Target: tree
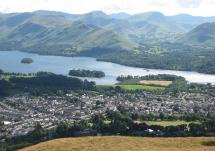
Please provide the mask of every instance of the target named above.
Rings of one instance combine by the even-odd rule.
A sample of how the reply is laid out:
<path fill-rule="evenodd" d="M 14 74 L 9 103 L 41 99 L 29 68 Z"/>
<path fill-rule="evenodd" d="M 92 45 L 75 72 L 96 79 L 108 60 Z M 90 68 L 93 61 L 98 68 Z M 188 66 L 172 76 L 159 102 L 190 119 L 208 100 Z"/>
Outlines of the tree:
<path fill-rule="evenodd" d="M 41 140 L 43 138 L 44 130 L 41 125 L 40 123 L 36 123 L 34 130 L 30 133 L 30 136 L 32 136 L 33 140 Z"/>
<path fill-rule="evenodd" d="M 0 69 L 0 75 L 4 73 L 3 70 Z"/>
<path fill-rule="evenodd" d="M 103 116 L 98 114 L 95 114 L 91 119 L 92 124 L 93 122 L 93 128 L 99 131 L 103 131 L 104 125 L 105 127 L 104 120 L 105 120 Z"/>
<path fill-rule="evenodd" d="M 70 127 L 68 123 L 64 122 L 61 122 L 57 127 L 55 132 L 56 132 L 57 137 L 66 137 L 71 136 L 69 135 L 73 132 L 69 132 Z"/>
<path fill-rule="evenodd" d="M 164 120 L 165 116 L 162 112 L 161 114 L 160 112 L 159 117 L 161 120 Z"/>
<path fill-rule="evenodd" d="M 11 86 L 11 84 L 9 82 L 4 80 L 0 80 L 0 96 L 5 96 L 10 94 Z"/>
<path fill-rule="evenodd" d="M 205 129 L 203 125 L 202 124 L 198 124 L 192 123 L 190 124 L 189 125 L 190 128 L 189 132 L 190 130 L 190 135 L 193 136 L 201 136 L 205 134 Z"/>

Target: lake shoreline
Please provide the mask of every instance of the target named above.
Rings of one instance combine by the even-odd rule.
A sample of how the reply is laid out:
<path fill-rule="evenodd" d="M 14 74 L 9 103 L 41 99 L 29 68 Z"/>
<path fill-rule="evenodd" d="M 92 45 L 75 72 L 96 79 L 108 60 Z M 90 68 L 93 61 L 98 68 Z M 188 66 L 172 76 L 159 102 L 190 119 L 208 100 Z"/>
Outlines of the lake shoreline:
<path fill-rule="evenodd" d="M 97 60 L 95 61 L 102 62 L 106 62 L 113 63 L 129 67 L 140 68 L 142 68 L 144 70 L 166 70 L 175 71 L 190 72 L 198 73 L 203 74 L 215 76 L 215 74 L 200 72 L 193 70 L 184 70 L 167 68 L 148 68 L 140 66 L 130 65 L 125 63 L 125 64 L 115 61 L 112 61 L 108 59 L 104 59 L 95 57 L 92 57 L 84 55 L 67 55 L 69 54 L 65 55 L 60 53 L 59 54 L 47 53 L 33 52 L 32 50 L 32 52 L 21 50 L 0 50 L 0 52 L 3 51 L 14 51 L 23 52 L 31 54 L 35 54 L 43 56 L 54 56 L 69 57 L 69 58 L 73 57 L 73 58 L 77 57 L 92 58 Z"/>
<path fill-rule="evenodd" d="M 215 84 L 215 75 L 200 73 L 193 71 L 166 70 L 160 69 L 151 69 L 128 66 L 123 65 L 112 62 L 104 61 L 92 57 L 78 56 L 49 55 L 45 54 L 40 54 L 31 52 L 31 53 L 24 51 L 12 50 L 10 51 L 0 51 L 0 68 L 8 72 L 13 72 L 34 73 L 40 71 L 45 71 L 52 72 L 58 74 L 68 75 L 69 70 L 76 68 L 77 69 L 95 70 L 104 71 L 107 76 L 104 78 L 99 79 L 91 78 L 86 78 L 86 79 L 94 81 L 99 85 L 108 84 L 113 84 L 117 83 L 116 78 L 117 76 L 126 75 L 142 76 L 146 75 L 155 74 L 153 75 L 162 74 L 171 74 L 185 77 L 188 82 L 205 84 L 208 83 Z M 34 61 L 34 63 L 26 65 L 20 65 L 20 60 L 24 57 L 31 57 Z"/>

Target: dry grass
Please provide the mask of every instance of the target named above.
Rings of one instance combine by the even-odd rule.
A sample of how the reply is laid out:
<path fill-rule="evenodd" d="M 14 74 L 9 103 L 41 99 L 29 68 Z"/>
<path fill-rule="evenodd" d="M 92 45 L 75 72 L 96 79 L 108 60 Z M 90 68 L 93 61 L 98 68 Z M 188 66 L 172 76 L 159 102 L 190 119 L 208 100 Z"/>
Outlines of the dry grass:
<path fill-rule="evenodd" d="M 91 137 L 71 138 L 67 138 L 54 140 L 38 144 L 21 150 L 19 151 L 215 151 L 215 146 L 206 146 L 202 145 L 204 142 L 215 141 L 215 137 L 211 137 L 181 138 L 155 138 L 133 137 L 127 137 L 113 136 L 109 136 L 107 137 Z"/>
<path fill-rule="evenodd" d="M 167 81 L 153 80 L 142 80 L 138 82 L 141 84 L 148 85 L 152 85 L 163 86 L 167 87 L 168 86 L 173 83 L 171 82 L 173 81 Z"/>
<path fill-rule="evenodd" d="M 116 85 L 119 86 L 123 89 L 126 90 L 165 90 L 165 88 L 164 87 L 156 86 L 149 86 L 137 84 L 135 85 Z"/>

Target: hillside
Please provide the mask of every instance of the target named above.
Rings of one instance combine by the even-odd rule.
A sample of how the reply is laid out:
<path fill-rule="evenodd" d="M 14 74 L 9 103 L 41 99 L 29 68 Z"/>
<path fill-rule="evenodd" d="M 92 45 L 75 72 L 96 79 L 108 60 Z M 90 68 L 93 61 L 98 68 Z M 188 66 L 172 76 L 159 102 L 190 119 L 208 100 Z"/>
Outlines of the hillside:
<path fill-rule="evenodd" d="M 177 22 L 175 23 L 180 24 L 189 30 L 190 30 L 201 24 L 208 22 L 215 22 L 215 18 L 214 16 L 208 17 L 197 16 L 193 16 L 188 14 L 180 14 L 176 15 L 167 17 L 172 21 Z"/>
<path fill-rule="evenodd" d="M 110 15 L 112 18 L 117 19 L 126 19 L 130 17 L 131 15 L 130 14 L 121 12 L 122 13 L 114 13 Z"/>
<path fill-rule="evenodd" d="M 152 25 L 156 26 L 162 30 L 169 32 L 176 32 L 174 33 L 186 32 L 186 29 L 185 29 L 178 24 L 176 23 L 170 22 L 172 21 L 168 19 L 168 17 L 163 14 L 159 12 L 146 12 L 148 13 L 136 14 L 130 17 L 130 22 L 132 22 L 134 24 L 139 24 L 139 25 L 144 22 L 146 22 Z"/>
<path fill-rule="evenodd" d="M 133 51 L 138 45 L 134 42 L 108 29 L 104 29 L 90 24 L 86 24 L 80 21 L 72 21 L 63 15 L 55 12 L 44 12 L 40 11 L 38 12 L 30 13 L 10 14 L 2 15 L 0 22 L 0 30 L 3 31 L 0 35 L 0 48 L 3 50 L 20 50 L 40 53 L 45 54 L 73 55 L 84 53 L 89 53 L 93 50 L 99 53 L 106 53 L 102 51 Z"/>
<path fill-rule="evenodd" d="M 155 44 L 160 42 L 173 41 L 190 30 L 201 23 L 215 20 L 215 17 L 199 17 L 182 14 L 171 16 L 166 16 L 159 12 L 149 12 L 131 15 L 123 13 L 114 14 L 108 15 L 100 11 L 95 11 L 84 14 L 70 14 L 61 12 L 49 11 L 43 11 L 42 10 L 29 13 L 0 14 L 0 39 L 1 49 L 14 49 L 36 51 L 40 50 L 42 52 L 51 50 L 47 49 L 53 49 L 49 54 L 71 54 L 69 55 L 77 54 L 77 52 L 101 49 L 106 50 L 129 50 L 129 51 L 137 49 L 140 45 L 138 44 Z M 183 41 L 187 41 L 193 37 L 201 41 L 207 39 L 210 35 L 202 36 L 200 35 L 206 33 L 211 33 L 211 27 L 205 31 L 201 32 L 200 28 L 202 28 L 201 25 L 182 37 Z M 54 49 L 61 49 L 61 53 L 58 52 Z M 187 21 L 191 19 L 191 23 Z"/>
<path fill-rule="evenodd" d="M 200 25 L 189 32 L 184 36 L 180 39 L 180 42 L 182 42 L 186 44 L 195 45 L 200 45 L 215 46 L 215 22 L 213 23 L 205 23 Z"/>
<path fill-rule="evenodd" d="M 81 15 L 77 18 L 73 18 L 73 20 L 79 20 L 85 23 L 85 24 L 89 24 L 109 29 L 128 37 L 138 42 L 147 40 L 147 42 L 152 41 L 165 41 L 173 39 L 173 38 L 179 34 L 184 33 L 189 30 L 185 28 L 186 27 L 179 25 L 181 24 L 176 23 L 171 20 L 166 16 L 161 13 L 157 12 L 149 12 L 138 14 L 131 15 L 123 13 L 114 14 L 108 15 L 102 12 L 98 11 L 94 11 L 86 14 Z"/>
<path fill-rule="evenodd" d="M 123 137 L 113 136 L 111 137 L 89 137 L 75 138 L 71 138 L 59 139 L 42 143 L 23 149 L 19 150 L 22 151 L 138 151 L 136 150 L 145 151 L 185 151 L 213 151 L 215 150 L 215 146 L 209 146 L 203 145 L 204 142 L 213 141 L 214 143 L 215 139 L 214 137 L 208 138 L 204 137 L 198 138 L 199 137 L 193 138 L 155 138 L 127 137 Z"/>
<path fill-rule="evenodd" d="M 30 13 L 20 13 L 4 14 L 0 14 L 0 28 L 2 32 L 0 35 L 0 37 L 5 39 L 4 35 L 12 32 L 15 27 L 27 21 L 32 20 L 32 18 L 39 17 L 44 19 L 39 19 L 43 22 L 46 20 L 50 20 L 50 18 L 54 18 L 51 20 L 58 24 L 62 21 L 62 24 L 68 24 L 72 22 L 80 22 L 88 26 L 93 26 L 99 28 L 104 28 L 115 32 L 119 34 L 123 37 L 129 38 L 137 42 L 146 43 L 152 42 L 156 42 L 171 41 L 194 28 L 199 25 L 203 23 L 215 21 L 215 17 L 205 17 L 193 16 L 185 14 L 181 14 L 173 16 L 166 16 L 159 12 L 148 12 L 137 14 L 132 15 L 124 13 L 120 13 L 112 14 L 108 15 L 101 11 L 95 11 L 84 14 L 70 14 L 61 12 L 49 11 L 45 11 L 41 10 Z M 50 21 L 49 24 L 53 24 Z"/>
<path fill-rule="evenodd" d="M 74 16 L 70 17 L 71 20 L 76 21 L 78 20 L 84 23 L 104 28 L 109 29 L 116 32 L 128 37 L 137 42 L 146 43 L 162 42 L 167 41 L 172 41 L 177 38 L 199 25 L 203 23 L 215 21 L 215 17 L 205 17 L 193 16 L 186 14 L 181 14 L 173 16 L 166 16 L 159 12 L 148 12 L 137 14 L 132 15 L 124 13 L 119 13 L 108 15 L 100 11 L 94 11 L 88 13 Z M 63 15 L 67 16 L 68 19 L 68 15 Z"/>
<path fill-rule="evenodd" d="M 99 11 L 95 11 L 84 14 L 70 14 L 61 12 L 49 11 L 43 11 L 41 10 L 29 13 L 22 13 L 0 14 L 0 50 L 18 50 L 43 54 L 73 56 L 85 56 L 94 57 L 100 60 L 113 62 L 125 65 L 147 68 L 160 69 L 185 70 L 214 74 L 215 73 L 214 60 L 215 56 L 214 50 L 210 46 L 214 47 L 214 23 L 205 23 L 188 32 L 191 28 L 201 22 L 208 21 L 212 21 L 214 17 L 198 17 L 186 15 L 167 16 L 158 12 L 149 12 L 131 15 L 122 13 L 109 15 Z M 186 20 L 192 20 L 191 24 Z"/>

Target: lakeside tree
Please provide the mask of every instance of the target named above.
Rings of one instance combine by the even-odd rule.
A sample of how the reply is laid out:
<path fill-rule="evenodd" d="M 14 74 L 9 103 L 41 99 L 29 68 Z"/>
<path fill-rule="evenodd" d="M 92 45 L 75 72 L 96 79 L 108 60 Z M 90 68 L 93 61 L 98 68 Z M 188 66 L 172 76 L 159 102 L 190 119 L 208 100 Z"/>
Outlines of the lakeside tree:
<path fill-rule="evenodd" d="M 93 70 L 94 71 L 88 70 L 86 70 L 82 69 L 84 70 L 77 69 L 79 70 L 72 69 L 74 70 L 70 70 L 69 73 L 70 76 L 85 77 L 93 77 L 100 78 L 105 77 L 105 73 L 103 71 L 99 71 Z"/>
<path fill-rule="evenodd" d="M 33 63 L 33 59 L 31 58 L 24 58 L 20 61 L 22 62 L 20 63 L 29 64 Z"/>
<path fill-rule="evenodd" d="M 10 93 L 11 89 L 24 91 L 25 92 L 30 92 L 30 93 L 35 95 L 39 95 L 43 93 L 58 94 L 59 90 L 63 91 L 74 90 L 93 90 L 97 87 L 96 86 L 95 82 L 90 81 L 86 80 L 82 81 L 82 80 L 77 78 L 60 75 L 57 75 L 53 73 L 47 72 L 39 72 L 31 76 L 25 77 L 15 76 L 18 75 L 23 75 L 21 74 L 6 74 L 10 76 L 10 77 L 8 81 L 2 80 L 0 80 L 0 95 L 6 95 Z"/>

